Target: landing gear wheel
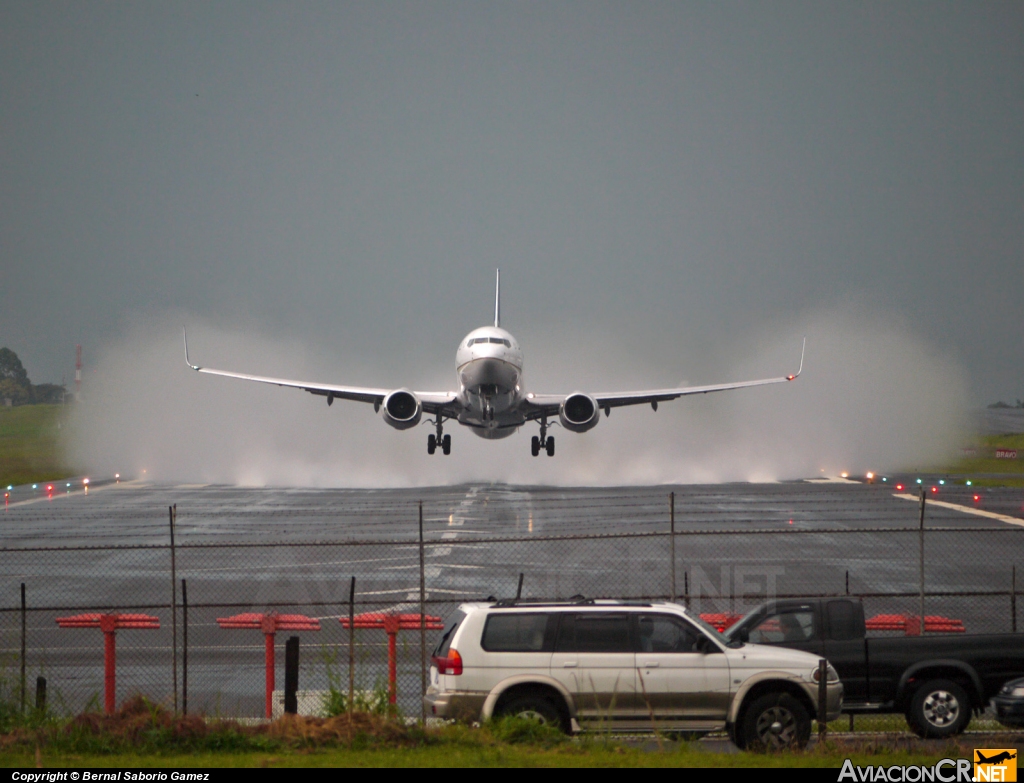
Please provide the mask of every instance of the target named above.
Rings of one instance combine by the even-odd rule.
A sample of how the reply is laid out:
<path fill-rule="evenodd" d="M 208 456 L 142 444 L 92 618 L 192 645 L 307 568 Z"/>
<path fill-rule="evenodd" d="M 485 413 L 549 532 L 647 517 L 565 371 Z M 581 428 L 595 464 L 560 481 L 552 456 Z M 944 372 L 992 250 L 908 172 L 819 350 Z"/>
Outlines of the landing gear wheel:
<path fill-rule="evenodd" d="M 547 454 L 549 457 L 553 457 L 555 453 L 555 440 L 553 436 L 549 436 L 547 439 L 546 448 Z"/>
<path fill-rule="evenodd" d="M 434 434 L 429 434 L 428 439 L 427 448 L 428 454 L 432 455 L 435 453 L 437 442 Z"/>
<path fill-rule="evenodd" d="M 908 724 L 920 736 L 926 738 L 947 738 L 961 733 L 966 729 L 971 717 L 971 702 L 965 690 L 955 682 L 947 680 L 933 680 L 927 682 L 917 689 L 910 703 L 906 716 Z"/>
<path fill-rule="evenodd" d="M 792 747 L 804 748 L 810 739 L 811 720 L 806 710 L 797 699 L 786 693 L 769 693 L 756 699 L 746 711 L 740 729 L 736 733 L 741 749 L 750 749 L 779 750 Z"/>
<path fill-rule="evenodd" d="M 444 455 L 449 455 L 451 450 L 451 435 L 444 435 L 441 445 L 442 449 Z"/>
<path fill-rule="evenodd" d="M 538 436 L 533 436 L 531 442 L 531 452 L 534 457 L 538 456 L 540 449 L 540 444 Z"/>
<path fill-rule="evenodd" d="M 500 708 L 498 714 L 502 716 L 512 716 L 535 721 L 542 725 L 551 725 L 566 733 L 570 731 L 569 722 L 553 701 L 540 695 L 525 694 L 511 700 Z"/>

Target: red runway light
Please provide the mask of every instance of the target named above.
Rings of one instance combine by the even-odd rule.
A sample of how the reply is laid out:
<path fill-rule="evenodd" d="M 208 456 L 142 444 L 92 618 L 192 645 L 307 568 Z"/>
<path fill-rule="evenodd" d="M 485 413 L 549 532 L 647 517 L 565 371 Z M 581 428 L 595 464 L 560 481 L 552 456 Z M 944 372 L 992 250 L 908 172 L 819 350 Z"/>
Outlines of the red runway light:
<path fill-rule="evenodd" d="M 973 497 L 974 501 L 976 502 L 980 500 L 980 495 L 976 494 Z"/>
<path fill-rule="evenodd" d="M 902 491 L 904 488 L 905 487 L 901 484 L 897 484 L 896 487 L 897 490 Z"/>
<path fill-rule="evenodd" d="M 933 493 L 937 493 L 938 490 L 936 486 L 932 486 L 931 489 L 931 490 Z"/>

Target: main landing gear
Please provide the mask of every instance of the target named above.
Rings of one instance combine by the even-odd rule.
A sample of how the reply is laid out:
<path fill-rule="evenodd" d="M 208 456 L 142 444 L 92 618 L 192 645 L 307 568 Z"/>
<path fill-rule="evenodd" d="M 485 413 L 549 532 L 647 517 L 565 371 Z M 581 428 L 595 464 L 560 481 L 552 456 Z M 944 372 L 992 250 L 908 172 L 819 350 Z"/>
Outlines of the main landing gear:
<path fill-rule="evenodd" d="M 542 449 L 546 451 L 549 457 L 553 457 L 555 453 L 555 440 L 553 436 L 547 436 L 547 422 L 546 418 L 542 418 L 540 424 L 540 436 L 533 436 L 531 442 L 531 452 L 534 457 L 538 456 Z"/>
<path fill-rule="evenodd" d="M 428 435 L 427 451 L 430 456 L 434 454 L 439 445 L 444 455 L 449 455 L 451 450 L 451 435 L 443 435 L 443 419 L 439 413 L 434 422 L 436 429 L 436 434 L 432 434 Z"/>

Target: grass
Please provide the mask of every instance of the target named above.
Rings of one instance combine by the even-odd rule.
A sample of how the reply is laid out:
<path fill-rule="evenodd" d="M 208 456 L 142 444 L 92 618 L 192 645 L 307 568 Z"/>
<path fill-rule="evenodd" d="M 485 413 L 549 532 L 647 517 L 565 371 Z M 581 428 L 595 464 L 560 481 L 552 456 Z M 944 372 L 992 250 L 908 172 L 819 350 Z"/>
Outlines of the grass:
<path fill-rule="evenodd" d="M 476 729 L 459 723 L 426 729 L 380 715 L 360 712 L 327 718 L 287 717 L 266 725 L 242 726 L 232 721 L 208 721 L 196 716 L 180 717 L 138 696 L 111 717 L 88 713 L 67 720 L 41 716 L 13 719 L 0 737 L 0 765 L 7 767 L 33 767 L 38 762 L 47 767 L 619 767 L 840 767 L 847 757 L 859 765 L 922 764 L 928 766 L 945 757 L 970 757 L 972 743 L 963 737 L 958 744 L 924 744 L 910 737 L 832 741 L 801 751 L 774 753 L 723 752 L 701 743 L 646 740 L 630 742 L 601 734 L 567 738 L 555 729 L 516 718 L 498 719 Z M 1015 740 L 1006 739 L 1000 747 L 1016 746 Z"/>
<path fill-rule="evenodd" d="M 963 480 L 970 480 L 974 486 L 999 486 L 1020 487 L 1024 486 L 1024 434 L 1002 434 L 998 435 L 979 436 L 972 445 L 979 453 L 974 457 L 965 457 L 937 471 Z M 996 459 L 993 452 L 998 448 L 1018 450 L 1018 460 Z"/>
<path fill-rule="evenodd" d="M 63 461 L 60 437 L 66 424 L 65 407 L 58 405 L 27 405 L 0 409 L 0 482 L 3 486 L 42 482 L 62 478 L 75 473 Z"/>
<path fill-rule="evenodd" d="M 448 742 L 437 745 L 411 748 L 355 749 L 343 748 L 250 752 L 141 754 L 136 752 L 108 755 L 40 752 L 44 767 L 150 767 L 173 768 L 198 767 L 569 767 L 654 767 L 703 768 L 707 767 L 756 768 L 829 767 L 838 770 L 846 758 L 852 758 L 855 765 L 932 765 L 942 758 L 972 757 L 969 748 L 938 752 L 844 749 L 834 745 L 825 751 L 787 752 L 774 754 L 726 753 L 707 750 L 695 744 L 682 744 L 659 751 L 612 743 L 597 745 L 578 742 L 567 743 L 565 747 L 548 748 L 519 745 L 456 744 Z M 18 752 L 0 752 L 0 765 L 7 767 L 31 767 L 35 765 L 34 751 L 26 749 Z"/>

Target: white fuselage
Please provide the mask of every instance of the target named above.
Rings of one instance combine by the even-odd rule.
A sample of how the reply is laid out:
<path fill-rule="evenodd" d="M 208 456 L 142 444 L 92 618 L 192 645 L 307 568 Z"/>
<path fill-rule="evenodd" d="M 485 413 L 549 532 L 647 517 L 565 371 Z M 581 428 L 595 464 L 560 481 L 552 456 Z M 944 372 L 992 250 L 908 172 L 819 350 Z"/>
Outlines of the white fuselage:
<path fill-rule="evenodd" d="M 457 351 L 456 362 L 459 387 L 459 399 L 464 408 L 457 418 L 460 423 L 471 427 L 477 435 L 490 439 L 507 437 L 525 422 L 525 417 L 519 409 L 521 399 L 523 355 L 518 342 L 510 333 L 499 327 L 487 326 L 473 330 L 462 340 Z"/>

